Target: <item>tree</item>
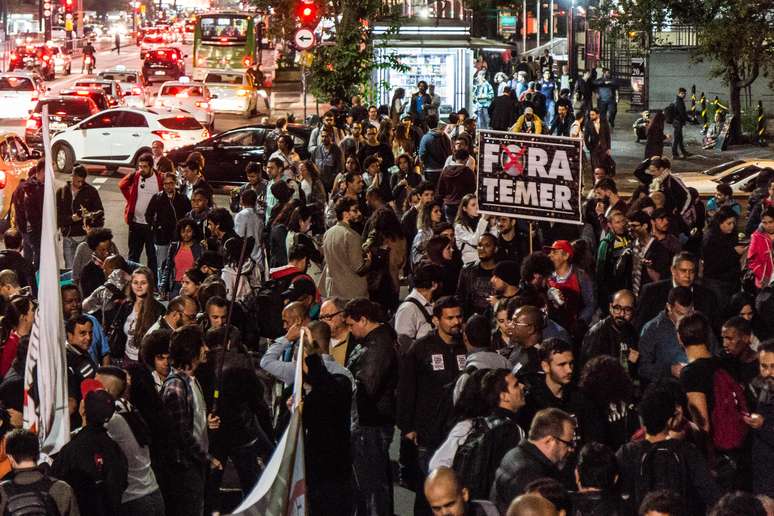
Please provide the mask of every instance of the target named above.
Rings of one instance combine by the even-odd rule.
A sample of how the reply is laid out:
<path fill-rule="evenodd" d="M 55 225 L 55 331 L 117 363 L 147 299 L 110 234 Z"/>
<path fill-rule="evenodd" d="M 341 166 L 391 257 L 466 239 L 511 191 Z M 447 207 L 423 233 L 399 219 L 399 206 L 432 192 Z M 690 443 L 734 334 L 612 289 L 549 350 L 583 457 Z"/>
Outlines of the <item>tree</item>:
<path fill-rule="evenodd" d="M 642 32 L 651 40 L 654 33 L 669 23 L 689 25 L 695 28 L 697 35 L 697 45 L 692 51 L 692 58 L 697 61 L 708 59 L 716 63 L 711 72 L 712 76 L 721 78 L 729 89 L 730 110 L 734 117 L 729 134 L 732 141 L 738 142 L 741 135 L 741 90 L 747 87 L 760 77 L 768 77 L 774 70 L 774 11 L 770 0 L 601 0 L 591 25 L 604 30 L 609 34 L 621 35 L 627 32 Z"/>

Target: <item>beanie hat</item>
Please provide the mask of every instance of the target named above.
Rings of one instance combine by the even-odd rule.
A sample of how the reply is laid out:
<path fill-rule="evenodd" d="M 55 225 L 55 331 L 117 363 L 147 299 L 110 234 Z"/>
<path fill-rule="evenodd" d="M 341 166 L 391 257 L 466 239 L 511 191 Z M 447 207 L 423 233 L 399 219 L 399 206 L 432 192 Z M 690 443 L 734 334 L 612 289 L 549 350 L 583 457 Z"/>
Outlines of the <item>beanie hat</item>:
<path fill-rule="evenodd" d="M 520 277 L 519 266 L 516 261 L 506 260 L 507 261 L 502 261 L 497 264 L 494 269 L 492 275 L 497 277 L 501 280 L 510 285 L 514 286 L 518 285 Z"/>

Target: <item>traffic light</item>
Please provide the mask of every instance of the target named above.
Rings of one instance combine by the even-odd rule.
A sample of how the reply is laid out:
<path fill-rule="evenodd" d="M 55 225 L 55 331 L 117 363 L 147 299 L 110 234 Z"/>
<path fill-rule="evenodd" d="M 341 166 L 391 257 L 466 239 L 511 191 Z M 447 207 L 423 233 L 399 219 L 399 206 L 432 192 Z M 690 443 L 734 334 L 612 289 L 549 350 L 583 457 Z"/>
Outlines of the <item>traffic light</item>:
<path fill-rule="evenodd" d="M 74 0 L 65 0 L 65 12 L 70 13 L 72 13 L 74 9 Z"/>
<path fill-rule="evenodd" d="M 317 26 L 319 14 L 317 5 L 311 2 L 307 2 L 302 0 L 296 5 L 296 14 L 300 26 L 305 27 L 313 27 Z"/>

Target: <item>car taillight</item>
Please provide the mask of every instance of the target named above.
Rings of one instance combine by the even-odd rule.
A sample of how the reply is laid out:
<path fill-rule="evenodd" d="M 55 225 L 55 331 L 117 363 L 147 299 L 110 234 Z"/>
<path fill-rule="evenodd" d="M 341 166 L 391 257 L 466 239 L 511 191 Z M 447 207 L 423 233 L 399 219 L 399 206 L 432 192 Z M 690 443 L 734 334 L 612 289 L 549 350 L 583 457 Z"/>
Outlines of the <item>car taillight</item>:
<path fill-rule="evenodd" d="M 33 116 L 29 118 L 26 122 L 26 129 L 35 130 L 37 130 L 42 124 L 42 120 L 40 119 L 40 115 L 34 114 Z"/>
<path fill-rule="evenodd" d="M 11 55 L 10 53 L 10 60 L 15 61 L 13 60 L 17 60 L 18 56 L 16 54 L 12 53 Z"/>
<path fill-rule="evenodd" d="M 41 58 L 45 61 L 49 61 L 50 57 L 47 55 L 45 55 Z"/>
<path fill-rule="evenodd" d="M 174 54 L 171 54 L 171 59 L 173 60 L 177 60 L 178 58 L 177 54 L 176 53 L 172 53 Z"/>
<path fill-rule="evenodd" d="M 88 96 L 89 94 L 89 92 L 87 91 L 75 91 L 76 95 L 84 96 Z"/>
<path fill-rule="evenodd" d="M 6 174 L 4 171 L 0 171 L 0 189 L 1 189 L 5 188 L 7 180 Z"/>
<path fill-rule="evenodd" d="M 151 132 L 160 138 L 165 141 L 169 141 L 180 140 L 181 137 L 180 134 L 174 131 L 156 130 Z"/>
<path fill-rule="evenodd" d="M 143 94 L 142 93 L 142 89 L 138 87 L 133 87 L 132 90 L 132 94 L 137 95 Z"/>
<path fill-rule="evenodd" d="M 202 132 L 202 139 L 206 139 L 210 137 L 210 135 L 209 131 L 205 128 Z"/>
<path fill-rule="evenodd" d="M 205 101 L 196 101 L 195 104 L 195 106 L 202 109 L 206 109 L 209 108 L 209 103 Z"/>

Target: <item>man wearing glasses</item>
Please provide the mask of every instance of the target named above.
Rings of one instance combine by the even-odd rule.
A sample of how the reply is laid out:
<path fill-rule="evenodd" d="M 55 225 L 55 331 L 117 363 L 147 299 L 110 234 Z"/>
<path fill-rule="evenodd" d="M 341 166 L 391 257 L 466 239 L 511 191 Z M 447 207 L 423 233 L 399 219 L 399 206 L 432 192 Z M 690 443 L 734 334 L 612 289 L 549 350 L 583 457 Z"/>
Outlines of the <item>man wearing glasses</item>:
<path fill-rule="evenodd" d="M 349 330 L 344 317 L 344 308 L 346 304 L 346 300 L 338 297 L 333 297 L 324 301 L 320 309 L 319 320 L 327 324 L 330 328 L 331 337 L 329 346 L 330 348 L 329 354 L 341 365 L 345 367 L 355 343 L 351 343 Z"/>
<path fill-rule="evenodd" d="M 526 486 L 532 481 L 543 478 L 551 478 L 561 482 L 560 467 L 575 446 L 575 421 L 571 415 L 557 408 L 548 408 L 538 412 L 533 419 L 527 439 L 523 440 L 504 456 L 497 470 L 489 499 L 497 505 L 499 510 L 504 514 L 512 500 L 525 492 Z"/>
<path fill-rule="evenodd" d="M 153 234 L 151 227 L 146 218 L 146 211 L 153 197 L 163 190 L 163 180 L 162 175 L 153 171 L 153 157 L 149 152 L 138 157 L 138 170 L 123 177 L 119 183 L 120 190 L 126 200 L 126 205 L 124 213 L 125 221 L 129 226 L 128 245 L 129 251 L 127 260 L 138 263 L 144 247 L 148 266 L 154 272 L 158 270 Z"/>
<path fill-rule="evenodd" d="M 624 289 L 615 293 L 609 307 L 610 315 L 594 324 L 583 339 L 581 350 L 581 358 L 583 363 L 597 356 L 605 354 L 618 358 L 622 366 L 630 371 L 639 359 L 638 344 L 638 336 L 632 323 L 635 310 L 635 298 L 632 292 Z"/>
<path fill-rule="evenodd" d="M 197 305 L 192 297 L 181 295 L 174 298 L 168 303 L 166 311 L 155 324 L 150 327 L 147 333 L 148 334 L 154 331 L 164 329 L 172 331 L 187 324 L 195 324 L 198 310 Z"/>

